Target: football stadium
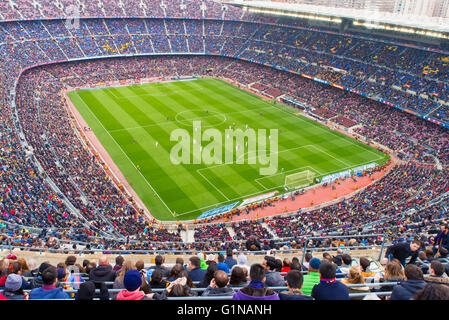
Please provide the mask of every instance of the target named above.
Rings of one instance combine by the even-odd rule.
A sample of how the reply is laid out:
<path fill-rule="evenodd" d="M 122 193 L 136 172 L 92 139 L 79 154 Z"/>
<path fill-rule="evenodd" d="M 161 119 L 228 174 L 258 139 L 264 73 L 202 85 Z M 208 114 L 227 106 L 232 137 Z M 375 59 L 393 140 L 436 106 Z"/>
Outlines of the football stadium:
<path fill-rule="evenodd" d="M 380 300 L 449 300 L 449 171 L 449 0 L 284 0 L 272 1 L 228 0 L 6 0 L 0 2 L 0 99 L 1 103 L 0 244 L 0 300 L 189 300 L 177 315 L 192 315 L 194 303 L 213 301 L 263 300 L 268 307 L 271 300 Z M 267 314 L 264 308 L 246 308 L 221 310 L 223 314 Z"/>

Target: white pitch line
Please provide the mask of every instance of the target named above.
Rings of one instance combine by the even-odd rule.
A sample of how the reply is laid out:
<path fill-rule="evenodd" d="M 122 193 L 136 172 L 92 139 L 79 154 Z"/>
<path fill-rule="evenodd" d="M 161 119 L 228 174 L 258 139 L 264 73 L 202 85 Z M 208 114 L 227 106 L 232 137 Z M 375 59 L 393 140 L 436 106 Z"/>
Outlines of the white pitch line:
<path fill-rule="evenodd" d="M 198 174 L 202 177 L 212 186 L 224 197 L 229 201 L 231 200 L 218 189 L 220 188 L 218 188 L 199 172 L 199 170 L 196 170 Z"/>
<path fill-rule="evenodd" d="M 89 107 L 79 95 L 77 92 L 78 97 L 87 108 L 91 114 L 95 117 L 96 120 L 101 126 L 108 134 L 126 157 L 132 165 L 138 172 L 150 187 L 160 200 L 165 206 L 173 217 L 174 217 L 178 216 L 173 214 L 173 213 L 167 205 L 162 199 L 145 177 L 137 168 L 133 162 L 111 134 L 110 133 L 103 125 L 99 120 L 95 114 L 93 113 Z"/>
<path fill-rule="evenodd" d="M 341 162 L 342 163 L 346 166 L 352 166 L 352 165 L 346 162 L 335 157 L 328 153 L 329 152 L 324 151 L 320 148 L 315 145 L 312 146 L 320 152 L 323 153 L 336 160 L 337 161 Z"/>

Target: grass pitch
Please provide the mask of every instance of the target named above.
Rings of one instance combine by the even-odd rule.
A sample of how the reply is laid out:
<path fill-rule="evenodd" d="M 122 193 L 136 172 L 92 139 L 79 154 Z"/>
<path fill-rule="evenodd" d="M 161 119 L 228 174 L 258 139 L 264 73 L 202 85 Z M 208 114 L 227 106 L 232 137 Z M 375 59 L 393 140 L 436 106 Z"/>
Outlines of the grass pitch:
<path fill-rule="evenodd" d="M 375 162 L 381 164 L 388 160 L 388 155 L 299 115 L 295 115 L 296 110 L 278 103 L 273 105 L 259 97 L 217 79 L 199 79 L 195 80 L 146 84 L 123 87 L 73 91 L 68 95 L 134 189 L 155 218 L 162 220 L 185 220 L 194 219 L 207 210 L 258 195 L 277 190 L 283 192 L 285 175 L 308 170 L 312 171 L 319 177 Z M 215 128 L 223 132 L 231 126 L 245 130 L 246 126 L 253 129 L 279 129 L 278 172 L 270 176 L 260 176 L 258 164 L 221 164 L 215 165 L 195 164 L 175 165 L 170 160 L 170 152 L 176 142 L 170 140 L 170 135 L 173 130 L 180 128 L 188 130 L 192 135 L 192 124 L 193 120 L 201 120 L 203 128 Z"/>

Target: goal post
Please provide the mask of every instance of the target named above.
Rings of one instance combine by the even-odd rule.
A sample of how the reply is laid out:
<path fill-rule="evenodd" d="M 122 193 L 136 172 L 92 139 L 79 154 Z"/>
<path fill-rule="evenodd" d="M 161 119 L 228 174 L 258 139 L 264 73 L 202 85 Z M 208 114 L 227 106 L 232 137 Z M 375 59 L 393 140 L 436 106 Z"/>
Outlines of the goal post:
<path fill-rule="evenodd" d="M 305 187 L 309 185 L 314 182 L 315 173 L 309 170 L 305 170 L 297 173 L 291 174 L 285 176 L 285 182 L 284 187 L 289 188 L 287 189 L 292 189 Z"/>

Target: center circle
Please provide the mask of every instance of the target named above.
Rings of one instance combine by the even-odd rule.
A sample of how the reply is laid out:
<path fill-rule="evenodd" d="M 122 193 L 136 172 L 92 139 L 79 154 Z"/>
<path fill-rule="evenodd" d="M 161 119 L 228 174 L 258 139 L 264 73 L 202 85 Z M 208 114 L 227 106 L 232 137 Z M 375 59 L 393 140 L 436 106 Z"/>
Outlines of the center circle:
<path fill-rule="evenodd" d="M 196 109 L 194 110 L 188 110 L 180 112 L 175 116 L 175 120 L 182 125 L 187 126 L 193 126 L 193 121 L 197 121 L 208 120 L 203 122 L 201 126 L 206 128 L 209 127 L 213 127 L 218 126 L 226 122 L 227 118 L 224 114 L 218 112 L 205 109 Z"/>

